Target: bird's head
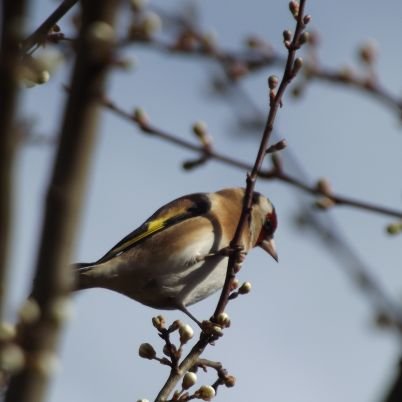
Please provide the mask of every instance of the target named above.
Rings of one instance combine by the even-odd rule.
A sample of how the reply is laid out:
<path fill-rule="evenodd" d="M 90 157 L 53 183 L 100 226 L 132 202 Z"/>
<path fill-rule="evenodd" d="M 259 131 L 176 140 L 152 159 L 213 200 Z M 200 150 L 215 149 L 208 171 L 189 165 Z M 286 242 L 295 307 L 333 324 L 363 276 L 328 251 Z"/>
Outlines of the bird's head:
<path fill-rule="evenodd" d="M 265 197 L 258 193 L 254 193 L 254 205 L 257 207 L 253 209 L 254 220 L 255 218 L 256 220 L 258 215 L 259 220 L 262 224 L 260 227 L 258 236 L 256 240 L 255 246 L 259 246 L 268 253 L 278 262 L 278 256 L 276 250 L 275 243 L 273 239 L 277 226 L 277 217 L 275 209 L 272 203 Z"/>

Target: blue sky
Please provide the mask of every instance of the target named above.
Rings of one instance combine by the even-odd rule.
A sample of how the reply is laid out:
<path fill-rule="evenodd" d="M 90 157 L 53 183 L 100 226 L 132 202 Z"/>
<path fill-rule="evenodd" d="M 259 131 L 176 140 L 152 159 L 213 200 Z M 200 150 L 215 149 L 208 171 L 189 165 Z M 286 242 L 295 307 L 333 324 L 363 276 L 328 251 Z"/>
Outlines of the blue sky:
<path fill-rule="evenodd" d="M 317 239 L 296 227 L 295 218 L 301 206 L 314 200 L 281 183 L 258 181 L 257 188 L 274 202 L 279 215 L 279 227 L 276 238 L 280 261 L 278 266 L 259 249 L 251 252 L 240 274 L 240 280 L 249 280 L 254 285 L 251 294 L 230 304 L 228 310 L 233 324 L 220 342 L 206 350 L 205 357 L 220 361 L 238 380 L 235 389 L 220 389 L 217 401 L 262 400 L 284 402 L 374 402 L 379 400 L 393 377 L 400 351 L 398 337 L 375 328 L 373 308 Z M 400 180 L 402 139 L 401 122 L 393 112 L 364 94 L 323 83 L 314 83 L 299 101 L 287 97 L 276 123 L 278 135 L 288 140 L 290 152 L 296 155 L 313 182 L 320 177 L 328 177 L 336 192 L 402 210 Z M 90 261 L 101 256 L 122 237 L 139 225 L 161 205 L 183 194 L 245 185 L 245 172 L 214 162 L 190 172 L 181 170 L 181 162 L 193 155 L 189 152 L 143 135 L 135 127 L 105 111 L 101 118 L 98 141 L 93 160 L 81 227 L 77 241 L 75 260 Z M 49 402 L 119 401 L 127 402 L 142 398 L 153 399 L 168 375 L 166 367 L 136 357 L 141 342 L 151 342 L 160 352 L 162 345 L 151 324 L 151 318 L 159 313 L 112 292 L 92 290 L 74 296 L 74 318 L 69 322 L 60 348 L 61 368 L 50 388 Z M 197 58 L 175 57 L 133 46 L 123 53 L 136 59 L 136 68 L 130 72 L 114 71 L 107 86 L 110 97 L 127 110 L 142 106 L 156 125 L 187 139 L 192 139 L 191 126 L 196 120 L 205 120 L 213 136 L 216 149 L 250 162 L 254 160 L 258 145 L 256 132 L 236 133 L 233 109 L 225 100 L 210 96 L 209 80 L 215 64 Z M 379 49 L 378 73 L 384 86 L 396 95 L 401 94 L 402 57 L 398 51 L 402 34 L 402 4 L 395 0 L 386 2 L 348 1 L 329 2 L 307 0 L 307 10 L 313 17 L 312 27 L 321 34 L 320 56 L 324 65 L 339 67 L 356 63 L 357 46 L 368 39 L 375 39 Z M 52 146 L 26 146 L 18 154 L 16 171 L 14 244 L 10 280 L 9 316 L 13 316 L 27 293 L 38 242 L 44 196 L 53 158 Z M 198 1 L 201 28 L 215 32 L 222 47 L 233 49 L 239 48 L 248 34 L 256 34 L 268 40 L 281 52 L 282 30 L 295 27 L 286 2 L 253 0 L 246 2 L 206 1 Z M 392 219 L 340 206 L 329 212 L 342 230 L 342 234 L 393 298 L 401 303 L 400 245 L 401 237 L 391 238 L 385 235 L 385 227 Z M 21 91 L 21 114 L 35 118 L 34 132 L 56 135 L 65 95 L 61 86 L 69 81 L 69 63 L 54 74 L 48 84 Z M 262 111 L 266 110 L 267 76 L 282 71 L 277 68 L 259 72 L 243 81 L 245 90 Z M 35 28 L 55 7 L 55 2 L 42 0 L 31 6 L 30 27 Z M 198 317 L 209 317 L 217 300 L 216 295 L 190 309 Z M 170 320 L 187 318 L 177 312 L 162 313 Z M 171 1 L 168 8 L 173 11 L 183 6 L 184 1 Z M 213 376 L 200 377 L 199 384 L 213 382 Z M 165 7 L 167 2 L 151 0 L 153 4 Z M 61 27 L 68 30 L 68 23 L 61 21 Z"/>

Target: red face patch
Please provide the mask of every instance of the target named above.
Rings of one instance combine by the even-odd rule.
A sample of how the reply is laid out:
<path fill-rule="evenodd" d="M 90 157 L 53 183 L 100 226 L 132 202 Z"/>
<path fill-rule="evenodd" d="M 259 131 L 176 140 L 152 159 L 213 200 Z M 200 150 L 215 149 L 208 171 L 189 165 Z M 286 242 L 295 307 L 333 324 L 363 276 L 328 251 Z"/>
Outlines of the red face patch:
<path fill-rule="evenodd" d="M 266 214 L 266 218 L 265 221 L 261 230 L 256 244 L 258 245 L 259 244 L 265 239 L 273 237 L 274 232 L 277 228 L 277 216 L 275 210 L 272 211 L 274 212 Z"/>
<path fill-rule="evenodd" d="M 273 210 L 273 212 L 266 215 L 266 219 L 264 223 L 264 229 L 267 235 L 273 235 L 277 228 L 277 216 L 275 210 Z"/>

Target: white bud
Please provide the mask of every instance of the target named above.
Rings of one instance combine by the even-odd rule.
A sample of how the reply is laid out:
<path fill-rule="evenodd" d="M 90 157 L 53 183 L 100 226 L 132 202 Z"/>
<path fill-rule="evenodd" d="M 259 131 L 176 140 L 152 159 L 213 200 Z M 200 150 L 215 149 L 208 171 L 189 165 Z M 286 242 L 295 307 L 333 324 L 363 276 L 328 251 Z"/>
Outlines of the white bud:
<path fill-rule="evenodd" d="M 6 322 L 2 322 L 1 324 L 0 322 L 0 342 L 7 342 L 15 338 L 16 334 L 16 330 L 15 326 L 11 324 Z"/>
<path fill-rule="evenodd" d="M 187 372 L 184 376 L 182 382 L 182 388 L 185 390 L 189 389 L 191 387 L 196 383 L 197 379 L 197 375 L 193 372 Z"/>
<path fill-rule="evenodd" d="M 159 15 L 153 12 L 147 12 L 143 21 L 143 28 L 146 35 L 150 36 L 161 30 L 162 25 L 162 21 Z"/>
<path fill-rule="evenodd" d="M 136 108 L 134 111 L 134 118 L 136 122 L 140 125 L 144 125 L 148 123 L 149 122 L 149 118 L 146 112 L 141 108 Z M 162 316 L 158 316 L 153 318 L 158 319 L 160 319 L 157 317 L 161 317 L 163 321 L 163 325 L 165 321 Z"/>
<path fill-rule="evenodd" d="M 198 121 L 194 123 L 192 127 L 193 131 L 197 136 L 201 137 L 205 135 L 207 133 L 208 129 L 208 128 L 205 122 L 203 121 Z"/>
<path fill-rule="evenodd" d="M 71 300 L 67 297 L 59 297 L 52 302 L 51 307 L 51 315 L 54 320 L 58 323 L 62 323 L 72 318 L 73 313 L 72 304 Z"/>
<path fill-rule="evenodd" d="M 1 348 L 0 353 L 0 369 L 4 370 L 8 372 L 14 373 L 22 369 L 25 363 L 25 358 L 24 354 L 22 350 L 18 345 L 14 344 L 8 344 Z"/>
<path fill-rule="evenodd" d="M 39 352 L 35 359 L 34 358 L 33 364 L 36 369 L 39 373 L 45 377 L 49 377 L 53 375 L 59 368 L 60 364 L 59 365 L 59 360 L 55 354 L 51 352 L 46 351 L 42 352 Z"/>
<path fill-rule="evenodd" d="M 40 308 L 38 304 L 34 299 L 30 298 L 24 302 L 19 312 L 19 319 L 22 323 L 27 324 L 31 324 L 38 320 L 40 316 Z"/>
<path fill-rule="evenodd" d="M 223 312 L 218 315 L 217 320 L 218 324 L 222 326 L 223 327 L 229 327 L 230 325 L 230 319 L 227 313 Z"/>
<path fill-rule="evenodd" d="M 249 282 L 244 282 L 241 287 L 240 287 L 238 292 L 241 294 L 246 294 L 250 292 L 252 287 L 251 283 Z"/>
<path fill-rule="evenodd" d="M 37 83 L 39 84 L 43 84 L 49 81 L 50 77 L 50 73 L 46 70 L 42 70 L 38 75 L 38 78 Z"/>
<path fill-rule="evenodd" d="M 200 387 L 200 388 L 196 393 L 197 397 L 205 401 L 210 401 L 215 395 L 215 390 L 212 386 L 204 385 Z"/>
<path fill-rule="evenodd" d="M 152 345 L 148 343 L 144 343 L 140 345 L 139 350 L 138 352 L 140 357 L 152 360 L 153 359 L 155 358 L 156 354 L 156 352 Z"/>
<path fill-rule="evenodd" d="M 88 38 L 91 43 L 95 46 L 110 45 L 114 42 L 115 38 L 115 32 L 112 26 L 102 21 L 96 21 L 91 24 L 88 29 Z"/>
<path fill-rule="evenodd" d="M 183 325 L 179 328 L 180 340 L 181 343 L 184 344 L 190 340 L 193 337 L 194 333 L 194 332 L 191 326 L 187 324 Z"/>

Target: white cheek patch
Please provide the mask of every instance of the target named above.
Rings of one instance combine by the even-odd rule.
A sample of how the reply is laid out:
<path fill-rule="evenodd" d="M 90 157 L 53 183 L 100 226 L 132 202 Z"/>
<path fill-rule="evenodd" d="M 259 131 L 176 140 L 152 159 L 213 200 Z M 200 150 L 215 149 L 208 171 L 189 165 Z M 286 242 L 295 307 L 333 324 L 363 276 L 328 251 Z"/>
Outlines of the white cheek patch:
<path fill-rule="evenodd" d="M 195 264 L 203 261 L 207 255 L 211 254 L 214 241 L 213 240 L 213 236 L 206 236 L 202 238 L 186 247 L 181 253 L 180 258 L 186 266 L 191 266 Z"/>

